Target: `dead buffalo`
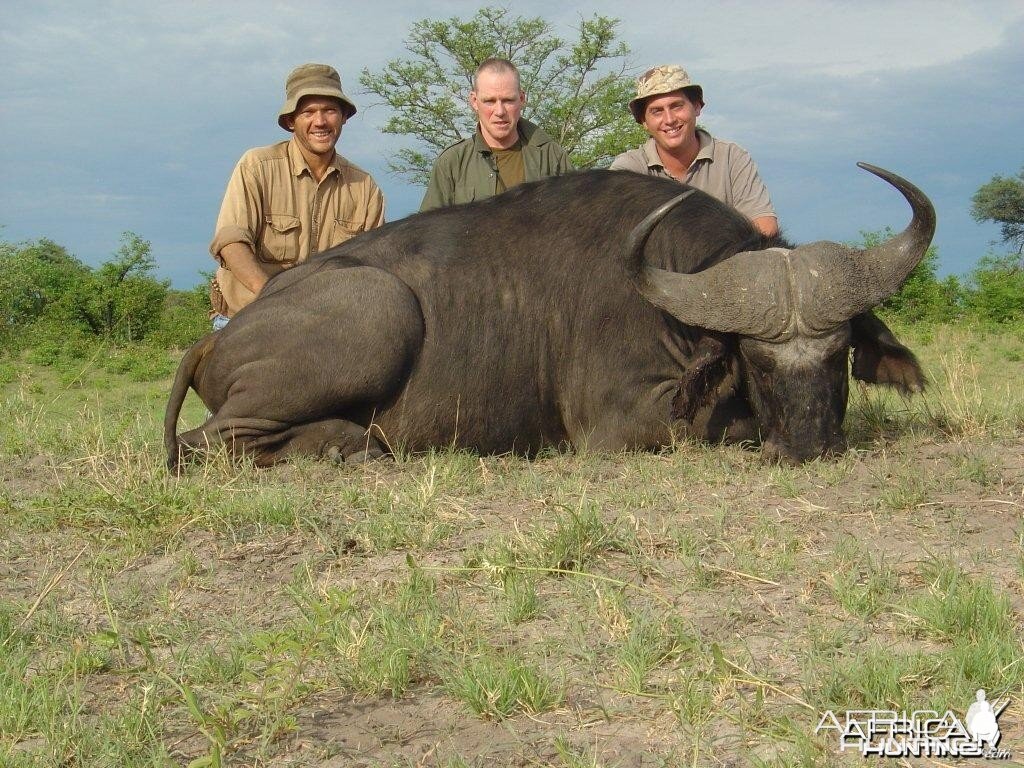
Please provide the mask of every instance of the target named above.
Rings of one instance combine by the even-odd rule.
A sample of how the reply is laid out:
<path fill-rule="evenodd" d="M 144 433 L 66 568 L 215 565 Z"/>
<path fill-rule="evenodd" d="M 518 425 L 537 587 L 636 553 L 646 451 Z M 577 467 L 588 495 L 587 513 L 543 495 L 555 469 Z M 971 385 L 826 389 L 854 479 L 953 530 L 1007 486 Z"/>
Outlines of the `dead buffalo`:
<path fill-rule="evenodd" d="M 743 216 L 707 195 L 664 180 L 624 172 L 594 171 L 529 183 L 491 200 L 415 215 L 374 230 L 279 275 L 223 330 L 207 336 L 188 351 L 179 367 L 165 415 L 165 444 L 172 469 L 184 456 L 222 446 L 263 466 L 301 453 L 357 462 L 400 447 L 414 451 L 440 446 L 530 454 L 546 446 L 586 446 L 603 450 L 654 449 L 684 434 L 710 441 L 756 441 L 770 458 L 801 462 L 842 450 L 851 348 L 854 378 L 911 392 L 921 390 L 925 379 L 916 359 L 869 310 L 894 293 L 923 255 L 935 230 L 934 209 L 920 190 L 888 171 L 860 164 L 901 191 L 914 212 L 908 229 L 877 247 L 863 251 L 824 241 L 789 249 L 766 244 Z M 190 385 L 214 415 L 200 427 L 176 436 L 177 418 Z"/>

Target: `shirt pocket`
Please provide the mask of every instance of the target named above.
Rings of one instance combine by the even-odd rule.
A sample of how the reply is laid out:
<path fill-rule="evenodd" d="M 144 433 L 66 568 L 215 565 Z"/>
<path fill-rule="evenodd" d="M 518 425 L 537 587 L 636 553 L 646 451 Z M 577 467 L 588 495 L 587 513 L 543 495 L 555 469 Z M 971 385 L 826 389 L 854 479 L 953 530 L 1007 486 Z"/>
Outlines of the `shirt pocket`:
<path fill-rule="evenodd" d="M 329 247 L 339 245 L 365 231 L 363 222 L 338 218 L 334 220 L 333 235 Z"/>
<path fill-rule="evenodd" d="M 295 263 L 299 258 L 299 237 L 301 230 L 301 224 L 298 217 L 288 214 L 267 214 L 264 219 L 264 226 L 260 246 L 260 251 L 257 255 L 260 261 L 276 263 Z"/>

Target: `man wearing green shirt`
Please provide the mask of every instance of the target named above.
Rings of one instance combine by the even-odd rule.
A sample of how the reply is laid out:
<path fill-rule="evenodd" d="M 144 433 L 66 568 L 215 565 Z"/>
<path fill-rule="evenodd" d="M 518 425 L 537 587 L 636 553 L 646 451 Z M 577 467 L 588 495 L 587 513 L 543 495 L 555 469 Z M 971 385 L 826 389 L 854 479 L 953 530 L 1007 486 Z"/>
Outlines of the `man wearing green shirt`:
<path fill-rule="evenodd" d="M 439 156 L 432 171 L 427 190 L 421 205 L 421 211 L 484 199 L 505 191 L 521 183 L 568 172 L 572 168 L 565 150 L 539 127 L 520 116 L 527 97 L 521 86 L 518 69 L 505 59 L 489 58 L 479 66 L 474 76 L 469 102 L 479 121 L 473 137 L 461 141 L 445 149 Z"/>

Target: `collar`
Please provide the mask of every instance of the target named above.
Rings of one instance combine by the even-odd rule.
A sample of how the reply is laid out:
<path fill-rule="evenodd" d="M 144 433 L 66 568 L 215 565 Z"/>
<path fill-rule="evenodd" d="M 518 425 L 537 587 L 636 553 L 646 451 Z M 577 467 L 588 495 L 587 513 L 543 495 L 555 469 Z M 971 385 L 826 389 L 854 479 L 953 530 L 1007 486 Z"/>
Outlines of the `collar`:
<path fill-rule="evenodd" d="M 298 147 L 297 140 L 293 137 L 287 141 L 287 152 L 290 166 L 293 176 L 298 177 L 306 172 L 312 179 L 313 175 L 305 158 Z M 345 164 L 344 160 L 335 148 L 334 157 L 323 178 L 325 178 L 336 171 L 340 173 Z"/>
<path fill-rule="evenodd" d="M 540 127 L 525 119 L 521 118 L 517 124 L 517 130 L 522 147 L 530 146 L 534 147 L 547 143 L 552 140 Z M 487 145 L 483 137 L 478 122 L 473 137 L 474 150 L 480 153 L 492 153 L 493 149 Z"/>
<path fill-rule="evenodd" d="M 691 168 L 703 161 L 713 162 L 714 139 L 707 131 L 697 128 L 696 133 L 699 144 L 698 152 L 694 160 L 691 164 Z M 649 138 L 642 147 L 648 167 L 664 168 L 664 165 L 657 151 L 657 145 L 654 138 Z"/>

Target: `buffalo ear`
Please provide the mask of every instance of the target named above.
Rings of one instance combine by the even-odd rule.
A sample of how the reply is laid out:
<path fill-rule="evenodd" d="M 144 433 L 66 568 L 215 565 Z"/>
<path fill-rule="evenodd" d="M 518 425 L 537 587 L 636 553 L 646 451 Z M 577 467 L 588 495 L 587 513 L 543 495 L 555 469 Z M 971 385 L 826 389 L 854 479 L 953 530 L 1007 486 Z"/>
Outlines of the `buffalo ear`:
<path fill-rule="evenodd" d="M 872 311 L 855 316 L 851 321 L 853 356 L 852 374 L 855 379 L 873 384 L 892 386 L 904 394 L 918 393 L 924 390 L 927 380 L 921 367 L 914 354 L 896 339 L 890 330 Z"/>
<path fill-rule="evenodd" d="M 672 417 L 692 424 L 699 410 L 705 409 L 724 399 L 736 389 L 736 376 L 730 376 L 732 369 L 728 343 L 717 334 L 707 332 L 697 343 L 691 355 L 691 361 L 682 375 L 677 392 L 672 402 Z"/>

